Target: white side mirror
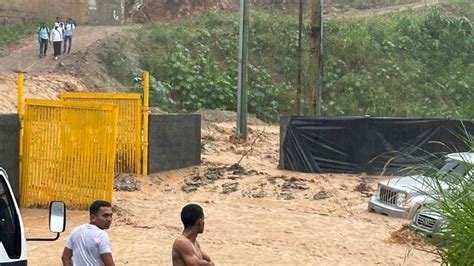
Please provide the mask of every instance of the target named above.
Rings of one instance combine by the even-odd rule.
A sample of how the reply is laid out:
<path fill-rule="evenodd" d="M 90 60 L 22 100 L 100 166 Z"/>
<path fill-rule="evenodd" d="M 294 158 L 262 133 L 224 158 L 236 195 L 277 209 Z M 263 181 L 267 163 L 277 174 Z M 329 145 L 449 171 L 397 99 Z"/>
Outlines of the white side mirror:
<path fill-rule="evenodd" d="M 66 225 L 66 207 L 64 202 L 60 201 L 51 201 L 49 209 L 49 227 L 51 232 L 58 233 L 64 232 Z"/>

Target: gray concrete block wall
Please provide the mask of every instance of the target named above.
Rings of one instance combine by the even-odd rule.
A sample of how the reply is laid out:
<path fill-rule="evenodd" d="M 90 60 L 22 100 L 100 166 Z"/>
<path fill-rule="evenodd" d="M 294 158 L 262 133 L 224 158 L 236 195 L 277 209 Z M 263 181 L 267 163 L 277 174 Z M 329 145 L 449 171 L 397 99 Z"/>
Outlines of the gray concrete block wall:
<path fill-rule="evenodd" d="M 106 1 L 100 0 L 89 0 L 89 9 L 88 13 L 89 17 L 88 24 L 107 25 L 121 25 L 125 20 L 124 14 L 125 12 L 125 0 L 110 0 Z"/>
<path fill-rule="evenodd" d="M 0 166 L 4 168 L 7 172 L 9 176 L 9 181 L 11 185 L 17 200 L 19 199 L 19 138 L 20 124 L 19 119 L 17 114 L 2 114 L 0 117 Z"/>
<path fill-rule="evenodd" d="M 201 116 L 198 114 L 162 114 L 158 115 L 149 115 L 149 140 L 148 173 L 150 174 L 163 171 L 187 167 L 200 164 L 201 158 Z"/>

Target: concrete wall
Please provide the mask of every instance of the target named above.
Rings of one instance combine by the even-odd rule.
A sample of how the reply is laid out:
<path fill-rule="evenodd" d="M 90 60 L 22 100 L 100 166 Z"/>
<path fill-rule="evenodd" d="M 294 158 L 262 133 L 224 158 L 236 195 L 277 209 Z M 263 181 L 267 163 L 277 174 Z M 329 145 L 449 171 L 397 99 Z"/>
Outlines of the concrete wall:
<path fill-rule="evenodd" d="M 125 10 L 125 5 L 124 0 L 110 0 L 106 1 L 102 0 L 89 0 L 89 10 L 88 14 L 89 20 L 89 24 L 106 25 L 117 25 L 122 24 L 125 20 L 124 16 Z"/>
<path fill-rule="evenodd" d="M 279 159 L 279 163 L 278 168 L 281 169 L 285 169 L 284 160 L 284 153 L 283 151 L 284 141 L 286 137 L 286 130 L 291 117 L 290 115 L 280 115 L 280 132 Z"/>
<path fill-rule="evenodd" d="M 0 115 L 0 166 L 4 168 L 7 172 L 9 176 L 9 181 L 11 185 L 15 195 L 18 201 L 19 191 L 19 137 L 20 123 L 17 114 L 10 114 L 6 115 Z"/>
<path fill-rule="evenodd" d="M 150 115 L 149 124 L 149 140 L 148 173 L 150 174 L 162 171 L 187 167 L 194 165 L 199 165 L 201 160 L 201 116 L 198 114 L 166 114 L 164 115 Z"/>
<path fill-rule="evenodd" d="M 34 18 L 53 20 L 57 17 L 65 18 L 72 17 L 77 23 L 82 23 L 102 25 L 116 25 L 121 24 L 124 20 L 124 10 L 125 0 L 0 0 L 0 19 L 11 21 L 30 21 Z"/>

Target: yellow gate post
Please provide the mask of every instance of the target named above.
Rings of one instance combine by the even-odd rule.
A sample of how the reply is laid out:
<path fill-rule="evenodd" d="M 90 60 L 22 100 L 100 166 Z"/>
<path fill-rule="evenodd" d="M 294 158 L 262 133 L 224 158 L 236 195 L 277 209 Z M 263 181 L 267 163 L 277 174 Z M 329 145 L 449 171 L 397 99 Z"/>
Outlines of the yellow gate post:
<path fill-rule="evenodd" d="M 20 120 L 22 120 L 23 112 L 23 101 L 24 79 L 23 72 L 21 71 L 17 71 L 18 76 L 17 74 L 18 93 L 18 102 L 17 107 L 18 113 Z"/>
<path fill-rule="evenodd" d="M 148 124 L 149 101 L 149 83 L 150 79 L 148 71 L 144 71 L 144 83 L 143 116 L 143 149 L 142 160 L 143 164 L 142 169 L 142 174 L 144 175 L 148 175 Z"/>
<path fill-rule="evenodd" d="M 23 132 L 23 125 L 24 113 L 23 106 L 24 84 L 24 77 L 23 72 L 18 70 L 17 73 L 17 85 L 18 89 L 17 102 L 17 110 L 20 123 L 19 142 L 19 177 L 21 180 L 22 176 L 22 160 L 23 152 L 22 154 Z"/>

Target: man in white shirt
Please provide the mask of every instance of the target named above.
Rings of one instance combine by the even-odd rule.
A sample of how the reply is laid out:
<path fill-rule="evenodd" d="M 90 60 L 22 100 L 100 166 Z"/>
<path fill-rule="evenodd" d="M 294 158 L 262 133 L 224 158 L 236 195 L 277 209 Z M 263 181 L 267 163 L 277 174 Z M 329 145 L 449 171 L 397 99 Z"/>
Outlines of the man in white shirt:
<path fill-rule="evenodd" d="M 97 200 L 92 203 L 89 208 L 90 218 L 90 223 L 81 225 L 73 229 L 64 249 L 62 256 L 62 261 L 64 266 L 75 265 L 96 265 L 115 266 L 111 251 L 110 240 L 105 230 L 110 228 L 113 214 L 111 205 L 108 201 Z"/>
<path fill-rule="evenodd" d="M 63 37 L 62 36 L 62 31 L 58 23 L 55 23 L 55 25 L 53 29 L 51 30 L 50 35 L 50 42 L 52 42 L 53 43 L 54 55 L 55 60 L 57 60 L 59 55 L 61 54 L 61 46 Z"/>

